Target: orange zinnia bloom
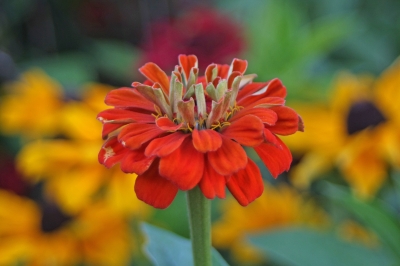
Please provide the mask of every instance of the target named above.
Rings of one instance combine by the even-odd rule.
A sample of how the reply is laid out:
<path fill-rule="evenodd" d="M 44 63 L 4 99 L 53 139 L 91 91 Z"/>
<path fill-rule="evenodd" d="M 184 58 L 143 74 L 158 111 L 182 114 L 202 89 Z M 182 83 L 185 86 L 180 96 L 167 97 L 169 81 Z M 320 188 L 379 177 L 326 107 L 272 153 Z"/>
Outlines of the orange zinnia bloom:
<path fill-rule="evenodd" d="M 99 113 L 98 118 L 103 124 L 103 136 L 106 140 L 99 154 L 99 161 L 109 168 L 120 161 L 122 172 L 138 174 L 134 190 L 139 199 L 157 208 L 167 208 L 179 190 L 189 190 L 198 185 L 205 196 L 210 199 L 216 197 L 225 198 L 225 185 L 241 205 L 246 206 L 262 194 L 263 184 L 260 172 L 256 164 L 248 158 L 243 146 L 253 147 L 274 177 L 289 169 L 292 159 L 290 151 L 275 134 L 289 135 L 303 129 L 302 121 L 295 111 L 285 106 L 286 89 L 277 78 L 268 82 L 251 82 L 257 75 L 244 75 L 247 65 L 247 60 L 234 59 L 231 65 L 223 65 L 211 64 L 206 68 L 204 76 L 198 78 L 197 57 L 193 55 L 179 55 L 179 64 L 169 77 L 155 63 L 147 63 L 138 70 L 148 79 L 143 83 L 134 82 L 131 88 L 122 88 L 109 92 L 105 100 L 106 104 L 115 107 Z"/>

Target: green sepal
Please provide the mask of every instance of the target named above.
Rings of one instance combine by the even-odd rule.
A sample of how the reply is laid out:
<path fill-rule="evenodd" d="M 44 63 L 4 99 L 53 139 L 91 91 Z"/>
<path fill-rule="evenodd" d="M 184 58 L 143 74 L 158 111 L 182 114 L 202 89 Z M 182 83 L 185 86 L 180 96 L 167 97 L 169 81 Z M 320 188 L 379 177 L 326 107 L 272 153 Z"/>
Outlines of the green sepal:
<path fill-rule="evenodd" d="M 193 67 L 190 72 L 189 77 L 187 81 L 187 88 L 189 88 L 197 82 L 198 74 L 199 69 Z"/>
<path fill-rule="evenodd" d="M 192 125 L 195 125 L 195 116 L 194 109 L 195 105 L 194 100 L 193 98 L 189 98 L 191 99 L 187 101 L 182 100 L 178 101 L 178 105 L 177 105 L 179 112 L 180 115 L 184 121 L 184 122 L 188 123 Z"/>
<path fill-rule="evenodd" d="M 219 101 L 224 95 L 228 88 L 227 87 L 227 80 L 220 80 L 220 81 L 217 86 L 215 91 L 216 95 L 216 101 Z"/>
<path fill-rule="evenodd" d="M 157 83 L 151 87 L 146 85 L 142 85 L 136 86 L 136 88 L 144 97 L 160 107 L 161 110 L 171 119 L 173 119 L 172 114 L 171 108 L 167 101 L 164 93 L 162 89 L 160 88 L 155 87 Z"/>
<path fill-rule="evenodd" d="M 195 85 L 195 90 L 196 100 L 197 106 L 198 118 L 205 118 L 206 114 L 206 105 L 204 91 L 203 85 L 201 83 Z"/>
<path fill-rule="evenodd" d="M 222 97 L 219 102 L 212 101 L 212 108 L 210 113 L 206 121 L 206 127 L 209 128 L 210 128 L 212 124 L 220 119 L 223 114 L 224 104 L 224 97 Z"/>
<path fill-rule="evenodd" d="M 173 73 L 171 77 L 169 96 L 169 100 L 171 108 L 172 113 L 174 114 L 178 112 L 178 108 L 177 107 L 178 101 L 182 99 L 183 87 L 183 85 L 179 80 L 174 73 Z"/>
<path fill-rule="evenodd" d="M 232 96 L 230 98 L 229 106 L 234 107 L 239 90 L 239 88 L 242 78 L 241 76 L 237 76 L 233 81 L 231 90 L 232 94 Z"/>
<path fill-rule="evenodd" d="M 206 87 L 206 91 L 209 97 L 214 101 L 218 101 L 216 97 L 216 90 L 214 85 L 212 84 L 214 83 L 209 83 Z"/>

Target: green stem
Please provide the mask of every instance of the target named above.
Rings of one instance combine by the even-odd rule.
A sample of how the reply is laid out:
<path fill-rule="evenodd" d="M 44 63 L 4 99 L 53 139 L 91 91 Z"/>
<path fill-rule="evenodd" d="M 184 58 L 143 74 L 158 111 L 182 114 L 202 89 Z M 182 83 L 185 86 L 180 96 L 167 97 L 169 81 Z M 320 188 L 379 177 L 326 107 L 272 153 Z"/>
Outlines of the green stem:
<path fill-rule="evenodd" d="M 192 250 L 194 262 L 194 266 L 212 266 L 211 257 L 211 203 L 202 193 L 199 187 L 197 186 L 191 190 L 187 192 L 187 197 L 189 217 L 190 232 L 192 244 Z"/>

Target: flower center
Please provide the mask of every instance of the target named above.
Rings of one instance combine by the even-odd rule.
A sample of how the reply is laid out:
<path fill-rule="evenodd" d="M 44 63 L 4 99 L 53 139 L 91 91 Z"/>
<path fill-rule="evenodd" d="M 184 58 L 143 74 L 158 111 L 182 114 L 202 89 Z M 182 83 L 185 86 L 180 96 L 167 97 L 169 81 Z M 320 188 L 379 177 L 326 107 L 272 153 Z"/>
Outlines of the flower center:
<path fill-rule="evenodd" d="M 356 133 L 369 127 L 374 127 L 386 121 L 387 120 L 381 112 L 372 102 L 368 101 L 359 101 L 351 106 L 348 114 L 346 123 L 347 127 L 347 131 L 349 135 Z"/>

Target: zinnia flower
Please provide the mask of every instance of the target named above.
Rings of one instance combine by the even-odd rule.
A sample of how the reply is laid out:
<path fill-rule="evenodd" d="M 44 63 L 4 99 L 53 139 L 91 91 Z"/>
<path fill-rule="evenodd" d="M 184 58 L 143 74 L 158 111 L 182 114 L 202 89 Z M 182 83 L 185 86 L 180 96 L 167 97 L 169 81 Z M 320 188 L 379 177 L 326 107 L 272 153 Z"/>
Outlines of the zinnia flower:
<path fill-rule="evenodd" d="M 99 154 L 99 161 L 109 168 L 120 161 L 122 170 L 127 173 L 136 173 L 135 192 L 139 199 L 157 208 L 165 208 L 170 205 L 179 189 L 184 191 L 192 189 L 198 185 L 205 196 L 210 199 L 216 197 L 225 198 L 225 185 L 241 205 L 246 206 L 263 193 L 263 181 L 257 165 L 247 157 L 244 147 L 252 147 L 256 152 L 274 177 L 289 169 L 292 158 L 289 150 L 275 134 L 288 135 L 303 129 L 303 124 L 297 113 L 284 105 L 287 90 L 277 78 L 268 82 L 252 82 L 256 75 L 244 75 L 247 67 L 247 60 L 234 59 L 231 65 L 223 65 L 211 64 L 206 68 L 204 76 L 198 78 L 197 57 L 193 55 L 179 55 L 179 64 L 169 77 L 155 63 L 147 63 L 138 70 L 148 79 L 143 83 L 133 82 L 133 88 L 122 88 L 109 92 L 104 103 L 115 107 L 99 113 L 98 118 L 103 124 L 103 136 L 106 140 Z"/>

